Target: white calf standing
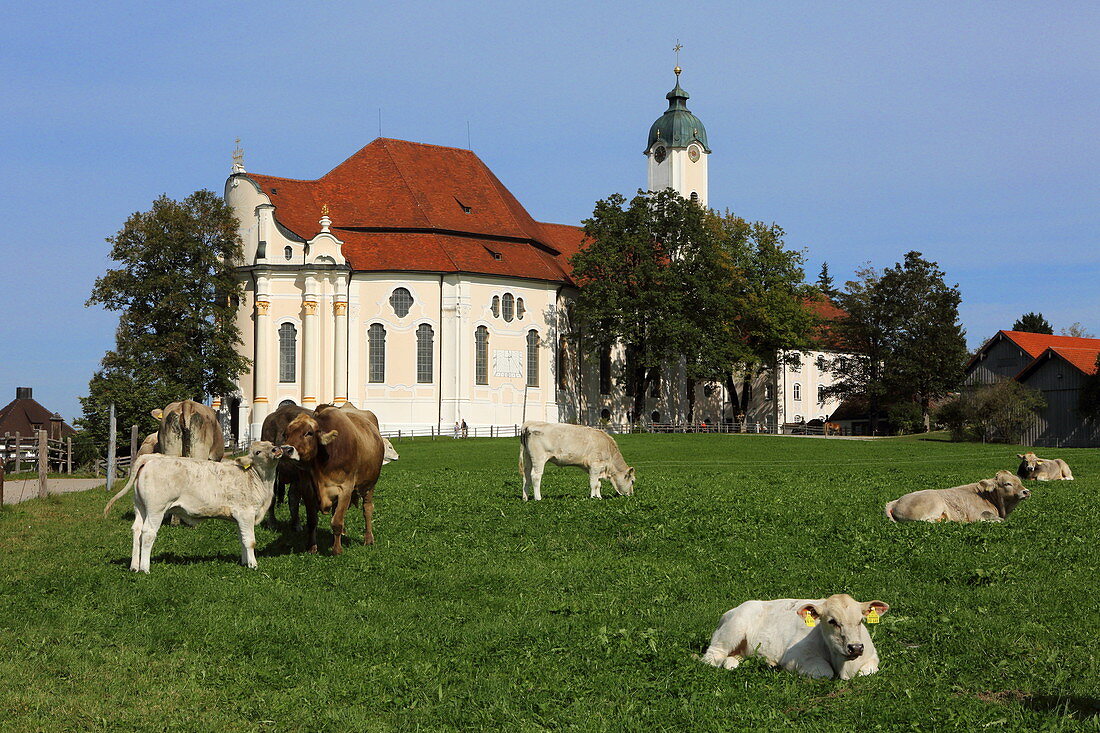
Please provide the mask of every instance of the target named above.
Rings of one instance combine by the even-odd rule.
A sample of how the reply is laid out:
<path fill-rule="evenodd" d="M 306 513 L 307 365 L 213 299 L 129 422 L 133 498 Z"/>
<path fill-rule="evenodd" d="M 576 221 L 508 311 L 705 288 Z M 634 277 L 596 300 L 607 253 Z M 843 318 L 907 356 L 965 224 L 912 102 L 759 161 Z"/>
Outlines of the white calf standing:
<path fill-rule="evenodd" d="M 131 570 L 149 573 L 151 549 L 165 515 L 179 516 L 187 524 L 196 524 L 206 518 L 232 519 L 237 522 L 241 544 L 241 563 L 251 568 L 256 568 L 254 525 L 263 518 L 272 500 L 276 468 L 282 450 L 268 442 L 253 442 L 247 455 L 232 461 L 219 462 L 154 454 L 141 457 L 133 468 L 131 477 L 121 491 L 112 498 L 104 510 L 105 517 L 115 501 L 133 486 L 135 519 L 132 526 L 133 538 Z"/>
<path fill-rule="evenodd" d="M 844 680 L 878 671 L 879 658 L 872 640 L 863 622 L 866 618 L 874 621 L 889 610 L 889 606 L 881 601 L 859 603 L 846 594 L 838 594 L 822 600 L 785 599 L 769 601 L 747 601 L 725 613 L 703 657 L 706 663 L 734 670 L 744 657 L 761 656 L 771 665 L 813 677 L 837 677 Z"/>
<path fill-rule="evenodd" d="M 541 478 L 547 461 L 560 466 L 576 466 L 587 470 L 589 474 L 591 498 L 601 498 L 601 479 L 608 479 L 620 495 L 632 495 L 634 491 L 635 469 L 626 464 L 615 441 L 606 433 L 600 430 L 583 426 L 532 421 L 523 423 L 520 436 L 521 447 L 519 466 L 523 478 L 522 499 L 528 500 L 528 486 L 532 488 L 535 500 L 541 500 Z"/>

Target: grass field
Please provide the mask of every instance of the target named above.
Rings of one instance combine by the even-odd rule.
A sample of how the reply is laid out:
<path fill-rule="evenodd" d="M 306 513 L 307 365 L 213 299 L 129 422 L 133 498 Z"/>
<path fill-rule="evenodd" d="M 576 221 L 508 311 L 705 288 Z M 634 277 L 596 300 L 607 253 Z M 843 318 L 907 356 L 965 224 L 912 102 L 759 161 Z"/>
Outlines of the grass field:
<path fill-rule="evenodd" d="M 542 502 L 521 502 L 515 439 L 399 441 L 400 461 L 385 467 L 377 495 L 375 547 L 361 546 L 362 516 L 349 512 L 351 541 L 342 557 L 302 555 L 299 537 L 259 529 L 258 572 L 240 568 L 236 529 L 229 523 L 161 529 L 148 577 L 129 573 L 130 515 L 116 508 L 108 521 L 99 516 L 106 499 L 102 490 L 27 502 L 0 512 L 0 726 L 1 730 L 345 730 L 442 729 L 721 730 L 1007 729 L 1100 730 L 1100 676 L 1097 519 L 1100 451 L 1039 451 L 1068 459 L 1078 481 L 1033 484 L 1034 493 L 1005 524 L 890 524 L 881 514 L 884 502 L 910 490 L 952 486 L 1016 468 L 1015 448 L 904 439 L 867 442 L 757 436 L 621 436 L 624 457 L 639 470 L 635 497 L 589 500 L 583 472 L 547 467 Z M 888 602 L 892 609 L 872 631 L 882 661 L 880 674 L 846 682 L 809 680 L 750 661 L 734 672 L 705 667 L 691 657 L 704 648 L 722 612 L 748 598 L 819 597 L 836 592 Z"/>

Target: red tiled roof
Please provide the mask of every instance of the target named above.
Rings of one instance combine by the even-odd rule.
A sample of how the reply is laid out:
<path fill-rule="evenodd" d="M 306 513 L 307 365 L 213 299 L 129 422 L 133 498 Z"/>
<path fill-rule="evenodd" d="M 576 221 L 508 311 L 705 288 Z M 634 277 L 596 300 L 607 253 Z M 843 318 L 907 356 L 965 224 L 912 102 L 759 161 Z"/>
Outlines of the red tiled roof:
<path fill-rule="evenodd" d="M 537 223 L 476 155 L 468 150 L 379 138 L 367 145 L 321 178 L 309 181 L 246 173 L 273 202 L 276 221 L 306 241 L 318 234 L 322 206 L 327 204 L 333 234 L 346 243 L 343 252 L 354 270 L 462 271 L 569 282 L 568 257 L 578 249 L 584 233 L 579 227 Z"/>
<path fill-rule="evenodd" d="M 1042 352 L 1018 374 L 1013 378 L 1017 381 L 1022 381 L 1029 377 L 1041 364 L 1055 357 L 1059 358 L 1086 375 L 1091 375 L 1097 372 L 1096 360 L 1100 352 L 1100 340 L 1094 339 L 1077 339 L 1083 341 L 1094 341 L 1098 342 L 1096 346 L 1085 348 L 1079 348 L 1059 346 L 1053 346 L 1046 349 Z"/>
<path fill-rule="evenodd" d="M 968 363 L 967 367 L 968 371 L 972 365 L 981 358 L 982 354 L 1003 338 L 1009 339 L 1026 353 L 1034 359 L 1038 357 L 1051 347 L 1078 349 L 1100 349 L 1100 339 L 1075 337 L 1017 331 L 1001 330 L 982 345 Z"/>

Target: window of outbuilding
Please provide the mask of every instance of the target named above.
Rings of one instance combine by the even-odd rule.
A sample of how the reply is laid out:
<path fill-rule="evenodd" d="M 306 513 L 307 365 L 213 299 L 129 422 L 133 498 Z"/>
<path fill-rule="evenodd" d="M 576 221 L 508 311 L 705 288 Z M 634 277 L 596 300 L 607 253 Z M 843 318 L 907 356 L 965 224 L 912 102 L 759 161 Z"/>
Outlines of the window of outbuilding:
<path fill-rule="evenodd" d="M 389 301 L 396 315 L 400 318 L 406 317 L 413 303 L 413 299 L 409 290 L 403 287 L 399 287 L 394 290 L 390 297 Z"/>

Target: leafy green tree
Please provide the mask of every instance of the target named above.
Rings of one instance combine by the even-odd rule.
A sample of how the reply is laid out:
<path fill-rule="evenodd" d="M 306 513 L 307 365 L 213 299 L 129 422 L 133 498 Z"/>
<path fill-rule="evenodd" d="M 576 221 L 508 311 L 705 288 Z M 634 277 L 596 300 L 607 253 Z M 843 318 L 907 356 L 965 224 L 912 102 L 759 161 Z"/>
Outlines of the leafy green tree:
<path fill-rule="evenodd" d="M 1029 312 L 1020 317 L 1013 325 L 1011 330 L 1016 331 L 1054 335 L 1053 326 L 1043 317 L 1041 313 L 1033 312 Z"/>
<path fill-rule="evenodd" d="M 184 397 L 198 400 L 233 392 L 236 379 L 250 364 L 235 348 L 242 342 L 234 319 L 241 288 L 233 273 L 233 263 L 242 256 L 237 221 L 226 203 L 211 191 L 199 190 L 180 202 L 161 195 L 149 211 L 132 214 L 118 233 L 107 240 L 112 244 L 110 258 L 120 265 L 97 279 L 87 305 L 98 304 L 120 313 L 115 349 L 108 351 L 89 384 L 89 396 L 81 398 L 84 416 L 78 421 L 98 445 L 106 443 L 109 405 L 114 402 L 120 430 L 137 423 L 146 432 L 157 427 L 148 411 Z"/>
<path fill-rule="evenodd" d="M 926 430 L 929 424 L 931 403 L 948 394 L 961 380 L 967 355 L 964 332 L 959 321 L 958 306 L 961 301 L 958 286 L 947 286 L 942 272 L 935 263 L 922 258 L 920 252 L 910 251 L 902 262 L 879 273 L 868 266 L 857 273 L 859 279 L 847 283 L 845 292 L 838 296 L 838 304 L 848 314 L 838 326 L 840 341 L 852 350 L 831 360 L 828 368 L 836 377 L 835 383 L 824 390 L 825 396 L 846 399 L 861 397 L 869 402 L 872 424 L 877 424 L 882 404 L 909 401 L 920 405 Z"/>
<path fill-rule="evenodd" d="M 950 429 L 953 440 L 981 440 L 985 442 L 1017 443 L 1035 418 L 1035 413 L 1046 406 L 1046 400 L 1040 392 L 1026 387 L 1013 380 L 1004 380 L 996 383 L 966 390 L 941 405 L 937 412 L 937 421 Z"/>
<path fill-rule="evenodd" d="M 580 287 L 573 314 L 579 339 L 588 352 L 622 343 L 626 354 L 626 389 L 633 398 L 635 417 L 644 414 L 646 393 L 662 367 L 683 363 L 689 382 L 689 398 L 695 380 L 731 379 L 733 366 L 774 362 L 777 349 L 806 346 L 816 320 L 802 300 L 813 291 L 803 284 L 802 254 L 784 249 L 782 229 L 774 224 L 751 223 L 730 214 L 720 218 L 669 189 L 661 192 L 641 192 L 629 201 L 617 193 L 597 203 L 592 217 L 584 221 L 588 244 L 572 258 L 573 274 Z"/>
<path fill-rule="evenodd" d="M 1100 421 L 1100 354 L 1095 361 L 1096 370 L 1093 374 L 1086 376 L 1080 392 L 1078 410 L 1080 415 L 1091 422 Z"/>

